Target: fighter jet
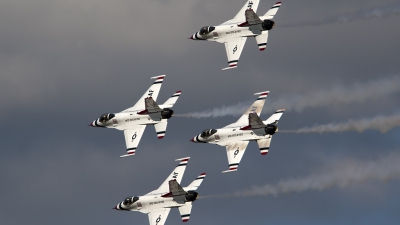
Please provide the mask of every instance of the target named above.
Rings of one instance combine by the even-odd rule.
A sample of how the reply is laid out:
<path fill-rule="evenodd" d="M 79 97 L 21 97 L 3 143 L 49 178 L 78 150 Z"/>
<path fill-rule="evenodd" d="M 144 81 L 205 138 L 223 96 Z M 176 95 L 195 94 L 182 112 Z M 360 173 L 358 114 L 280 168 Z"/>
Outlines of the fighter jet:
<path fill-rule="evenodd" d="M 181 90 L 176 92 L 162 105 L 158 105 L 156 101 L 165 75 L 158 76 L 150 78 L 152 79 L 157 79 L 154 82 L 134 106 L 117 113 L 106 113 L 102 115 L 97 119 L 92 122 L 89 126 L 107 128 L 112 128 L 124 131 L 125 139 L 127 150 L 127 154 L 120 156 L 123 157 L 135 155 L 136 150 L 145 129 L 147 125 L 154 125 L 159 140 L 160 139 L 164 138 L 167 126 L 168 119 L 170 119 L 174 112 L 171 108 L 176 102 L 181 94 Z"/>
<path fill-rule="evenodd" d="M 142 196 L 130 196 L 115 206 L 114 209 L 119 210 L 132 211 L 136 211 L 148 214 L 149 221 L 150 225 L 163 225 L 167 218 L 171 208 L 178 208 L 183 222 L 187 222 L 189 220 L 193 202 L 197 199 L 198 195 L 196 191 L 201 184 L 207 173 L 200 174 L 189 186 L 182 188 L 180 184 L 188 161 L 190 157 L 175 160 L 180 162 L 168 177 L 161 185 L 158 189 Z"/>
<path fill-rule="evenodd" d="M 259 116 L 263 107 L 266 98 L 269 92 L 262 92 L 254 94 L 259 95 L 255 102 L 250 107 L 239 119 L 238 121 L 219 129 L 207 129 L 190 140 L 193 142 L 198 143 L 207 143 L 220 145 L 226 147 L 229 166 L 229 170 L 223 171 L 223 173 L 236 171 L 245 151 L 249 141 L 256 141 L 259 147 L 261 155 L 265 155 L 268 153 L 272 137 L 278 130 L 277 124 L 285 109 L 279 109 L 271 116 L 263 122 Z"/>
<path fill-rule="evenodd" d="M 268 33 L 275 25 L 275 22 L 272 20 L 281 5 L 281 2 L 276 2 L 267 13 L 260 17 L 256 13 L 259 4 L 259 0 L 248 0 L 243 7 L 234 18 L 223 23 L 217 26 L 204 26 L 188 39 L 213 41 L 225 44 L 226 53 L 227 53 L 229 67 L 222 69 L 223 70 L 236 68 L 240 56 L 246 41 L 248 37 L 255 37 L 259 50 L 264 51 L 267 45 Z"/>

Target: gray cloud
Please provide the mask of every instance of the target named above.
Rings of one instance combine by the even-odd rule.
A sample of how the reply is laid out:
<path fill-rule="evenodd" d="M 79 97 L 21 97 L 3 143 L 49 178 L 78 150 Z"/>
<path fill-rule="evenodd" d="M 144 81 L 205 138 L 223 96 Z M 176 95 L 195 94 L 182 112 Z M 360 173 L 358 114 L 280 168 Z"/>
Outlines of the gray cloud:
<path fill-rule="evenodd" d="M 287 28 L 295 27 L 316 26 L 320 26 L 339 23 L 348 23 L 363 20 L 376 19 L 384 17 L 394 16 L 398 16 L 400 13 L 400 3 L 390 3 L 392 4 L 387 4 L 376 6 L 347 13 L 342 13 L 325 18 L 321 20 L 317 20 L 294 23 L 282 24 L 278 27 Z"/>
<path fill-rule="evenodd" d="M 340 123 L 332 123 L 321 125 L 317 125 L 310 127 L 306 127 L 295 130 L 291 130 L 281 131 L 279 132 L 290 133 L 319 133 L 334 132 L 355 131 L 362 132 L 368 129 L 378 130 L 383 133 L 385 133 L 390 130 L 396 127 L 400 126 L 400 114 L 397 114 L 389 116 L 378 116 L 371 118 L 367 118 L 356 120 L 351 119 L 346 122 Z"/>
<path fill-rule="evenodd" d="M 220 174 L 228 165 L 224 147 L 188 142 L 192 137 L 204 128 L 227 124 L 233 118 L 225 117 L 197 120 L 181 117 L 172 118 L 168 125 L 166 137 L 158 141 L 154 127 L 147 127 L 135 157 L 124 159 L 118 157 L 126 151 L 123 133 L 114 130 L 90 128 L 86 125 L 105 112 L 117 112 L 133 105 L 153 81 L 148 78 L 161 74 L 167 75 L 159 97 L 161 103 L 177 90 L 182 90 L 183 94 L 174 108 L 176 114 L 190 112 L 243 102 L 246 110 L 255 98 L 252 93 L 267 90 L 272 91 L 265 105 L 267 111 L 285 107 L 304 113 L 286 113 L 280 130 L 289 123 L 293 128 L 382 114 L 396 110 L 400 92 L 389 87 L 385 94 L 370 94 L 365 98 L 343 103 L 347 97 L 338 95 L 338 100 L 322 98 L 314 103 L 305 98 L 318 98 L 312 95 L 328 93 L 338 86 L 346 93 L 350 93 L 357 83 L 363 86 L 386 78 L 398 84 L 391 74 L 398 74 L 400 70 L 398 61 L 400 32 L 398 16 L 325 26 L 279 29 L 280 24 L 301 21 L 308 21 L 377 4 L 376 0 L 356 1 L 284 1 L 276 17 L 277 27 L 271 31 L 266 51 L 260 53 L 254 38 L 249 38 L 240 59 L 239 68 L 221 72 L 227 61 L 223 44 L 187 40 L 189 36 L 205 25 L 215 25 L 232 18 L 243 5 L 245 0 L 228 1 L 224 0 L 183 1 L 173 0 L 90 0 L 86 1 L 34 0 L 1 0 L 0 5 L 0 28 L 2 35 L 0 42 L 0 106 L 1 110 L 0 153 L 0 224 L 66 225 L 73 224 L 148 224 L 147 214 L 119 212 L 110 209 L 125 197 L 131 195 L 140 195 L 157 188 L 176 165 L 174 159 L 186 156 L 191 157 L 182 185 L 189 184 L 200 172 L 207 172 L 207 177 L 199 190 L 200 196 L 218 193 L 233 193 L 253 185 L 274 184 L 283 178 L 305 177 L 332 157 L 373 158 L 399 146 L 398 129 L 384 135 L 368 132 L 332 133 L 328 135 L 309 134 L 305 135 L 287 134 L 275 135 L 268 157 L 261 157 L 256 143 L 250 143 L 238 172 L 230 174 Z M 400 220 L 398 210 L 399 180 L 393 180 L 388 184 L 377 182 L 366 185 L 357 185 L 357 194 L 351 193 L 351 189 L 313 192 L 267 199 L 241 198 L 210 199 L 195 202 L 190 223 L 194 225 L 228 223 L 234 225 L 246 223 L 291 224 L 300 221 L 309 225 L 320 224 L 366 224 L 358 218 L 367 218 L 377 222 L 383 217 L 393 224 Z M 172 210 L 166 224 L 182 223 L 177 210 Z M 276 1 L 260 3 L 258 13 L 266 12 Z M 293 221 L 284 221 L 288 214 Z M 242 109 L 235 111 L 236 115 L 243 113 Z M 383 0 L 381 5 L 394 0 Z"/>
<path fill-rule="evenodd" d="M 245 190 L 236 192 L 231 194 L 222 195 L 221 197 L 237 197 L 260 196 L 266 196 L 271 195 L 276 196 L 280 194 L 286 194 L 294 192 L 302 192 L 310 190 L 319 191 L 336 187 L 344 188 L 354 184 L 372 181 L 377 181 L 386 182 L 392 179 L 400 178 L 400 155 L 397 153 L 393 153 L 387 156 L 383 157 L 373 161 L 347 160 L 343 160 L 336 162 L 332 168 L 323 168 L 317 169 L 321 172 L 300 178 L 281 179 L 277 184 L 273 185 L 267 184 L 263 186 L 254 186 Z M 204 198 L 213 197 L 219 197 L 217 196 L 204 196 Z"/>
<path fill-rule="evenodd" d="M 400 76 L 394 76 L 392 77 L 385 77 L 377 80 L 355 84 L 351 86 L 338 86 L 334 87 L 329 90 L 322 90 L 306 94 L 307 95 L 299 95 L 285 96 L 271 99 L 267 98 L 268 104 L 267 112 L 272 112 L 280 108 L 284 108 L 287 110 L 293 110 L 301 112 L 304 108 L 311 107 L 327 107 L 335 105 L 353 103 L 362 103 L 366 101 L 371 101 L 376 100 L 397 92 L 400 90 Z M 197 118 L 220 117 L 229 115 L 234 116 L 240 115 L 254 102 L 242 102 L 235 105 L 219 107 L 199 112 L 193 112 L 175 115 L 180 116 L 193 118 Z"/>

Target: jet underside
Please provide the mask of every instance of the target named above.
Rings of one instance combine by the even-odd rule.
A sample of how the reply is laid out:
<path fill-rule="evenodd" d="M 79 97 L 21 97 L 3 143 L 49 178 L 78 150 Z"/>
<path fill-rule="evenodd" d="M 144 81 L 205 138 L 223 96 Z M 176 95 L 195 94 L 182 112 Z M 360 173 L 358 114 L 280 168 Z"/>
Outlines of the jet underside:
<path fill-rule="evenodd" d="M 114 128 L 119 130 L 123 130 L 136 125 L 150 125 L 155 124 L 161 121 L 162 118 L 159 113 L 149 114 L 144 114 L 142 115 L 138 114 L 139 111 L 135 112 L 117 113 L 115 113 L 115 117 L 113 118 L 105 124 L 100 124 L 97 120 L 97 123 L 105 127 L 110 128 Z"/>

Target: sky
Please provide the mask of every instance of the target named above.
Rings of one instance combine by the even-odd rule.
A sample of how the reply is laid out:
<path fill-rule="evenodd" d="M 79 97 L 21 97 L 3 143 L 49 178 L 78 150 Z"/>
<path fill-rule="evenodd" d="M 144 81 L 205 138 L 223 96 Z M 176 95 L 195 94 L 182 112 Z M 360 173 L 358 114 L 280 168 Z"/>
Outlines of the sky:
<path fill-rule="evenodd" d="M 0 224 L 60 224 L 148 224 L 147 215 L 135 212 L 122 212 L 111 209 L 127 196 L 145 194 L 157 188 L 177 164 L 174 159 L 191 157 L 182 181 L 183 186 L 188 185 L 199 173 L 206 172 L 207 176 L 198 190 L 201 197 L 194 203 L 189 224 L 308 224 L 400 224 L 400 150 L 400 107 L 400 83 L 399 44 L 400 2 L 392 0 L 284 1 L 274 19 L 277 26 L 270 31 L 267 49 L 261 53 L 252 37 L 247 42 L 236 69 L 221 71 L 227 64 L 224 46 L 218 43 L 188 40 L 190 36 L 205 25 L 217 25 L 231 19 L 244 4 L 245 0 L 192 0 L 188 1 L 168 0 L 119 0 L 113 1 L 99 0 L 71 1 L 47 0 L 0 0 L 0 105 L 1 109 L 0 174 Z M 255 99 L 253 93 L 270 90 L 260 117 L 265 120 L 277 109 L 286 108 L 267 156 L 261 156 L 255 142 L 250 143 L 236 173 L 221 174 L 228 166 L 225 147 L 189 142 L 191 138 L 207 128 L 220 128 L 235 121 Z M 125 152 L 124 134 L 117 130 L 92 128 L 87 125 L 105 112 L 119 112 L 134 105 L 152 83 L 150 77 L 166 74 L 158 100 L 162 103 L 178 89 L 183 92 L 174 108 L 176 115 L 169 122 L 165 138 L 159 141 L 152 126 L 146 129 L 135 156 L 119 159 Z M 172 209 L 166 224 L 182 223 L 177 209 Z M 275 2 L 262 0 L 257 11 L 263 15 Z"/>

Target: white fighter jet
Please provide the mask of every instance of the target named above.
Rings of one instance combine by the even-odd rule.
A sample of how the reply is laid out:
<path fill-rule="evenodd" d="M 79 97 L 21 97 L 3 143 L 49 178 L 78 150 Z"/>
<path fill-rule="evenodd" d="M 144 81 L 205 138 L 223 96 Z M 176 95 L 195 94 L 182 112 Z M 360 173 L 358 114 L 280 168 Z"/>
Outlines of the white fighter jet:
<path fill-rule="evenodd" d="M 171 208 L 178 208 L 183 222 L 187 222 L 189 220 L 193 202 L 197 199 L 198 195 L 196 191 L 201 184 L 206 175 L 205 173 L 200 174 L 189 186 L 182 188 L 180 184 L 188 161 L 190 157 L 175 160 L 180 162 L 168 177 L 161 185 L 158 189 L 142 196 L 132 196 L 128 197 L 122 202 L 116 205 L 113 209 L 119 210 L 132 211 L 136 211 L 148 214 L 149 221 L 150 225 L 163 225 L 167 218 Z"/>
<path fill-rule="evenodd" d="M 203 27 L 188 39 L 213 41 L 225 44 L 226 53 L 227 53 L 229 67 L 223 69 L 223 70 L 236 68 L 240 56 L 246 41 L 248 37 L 255 37 L 259 50 L 262 51 L 266 48 L 268 36 L 268 31 L 272 29 L 276 23 L 272 20 L 281 5 L 281 2 L 276 2 L 267 13 L 260 17 L 256 13 L 259 4 L 259 0 L 248 0 L 243 7 L 234 18 L 223 23 L 217 26 L 207 26 Z"/>
<path fill-rule="evenodd" d="M 170 109 L 176 102 L 181 94 L 181 90 L 176 92 L 162 105 L 158 105 L 156 101 L 165 75 L 158 76 L 150 78 L 156 80 L 134 106 L 117 113 L 105 113 L 89 125 L 95 127 L 112 128 L 124 131 L 125 139 L 127 150 L 127 154 L 120 156 L 121 157 L 131 156 L 134 155 L 143 133 L 147 125 L 154 125 L 159 140 L 162 139 L 165 135 L 168 119 L 172 117 L 174 111 Z"/>
<path fill-rule="evenodd" d="M 263 122 L 259 116 L 263 107 L 266 98 L 269 92 L 263 92 L 254 94 L 259 96 L 257 99 L 244 114 L 240 117 L 238 121 L 222 128 L 218 129 L 206 129 L 200 134 L 191 139 L 192 142 L 199 143 L 207 143 L 220 145 L 226 147 L 229 166 L 229 170 L 223 171 L 223 173 L 236 171 L 245 151 L 249 141 L 256 141 L 259 147 L 261 155 L 265 155 L 268 153 L 272 137 L 278 130 L 277 124 L 285 109 L 279 109 L 271 116 Z"/>

